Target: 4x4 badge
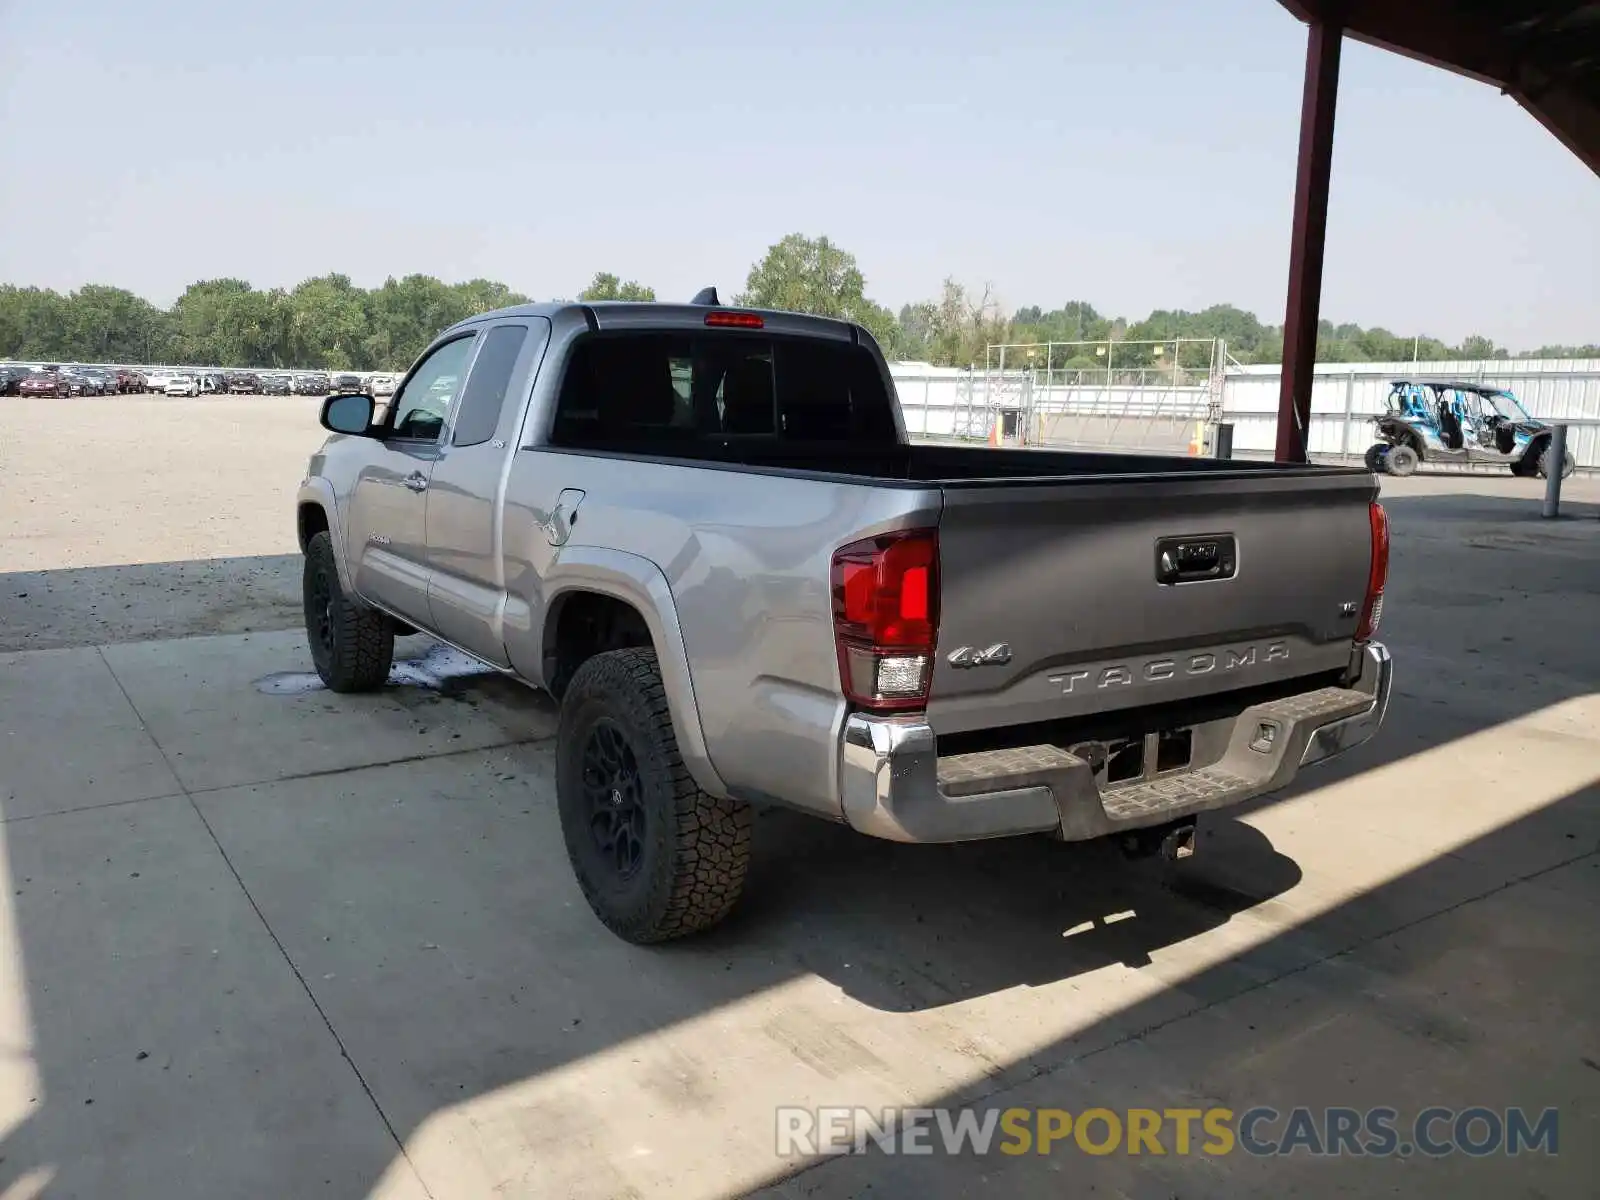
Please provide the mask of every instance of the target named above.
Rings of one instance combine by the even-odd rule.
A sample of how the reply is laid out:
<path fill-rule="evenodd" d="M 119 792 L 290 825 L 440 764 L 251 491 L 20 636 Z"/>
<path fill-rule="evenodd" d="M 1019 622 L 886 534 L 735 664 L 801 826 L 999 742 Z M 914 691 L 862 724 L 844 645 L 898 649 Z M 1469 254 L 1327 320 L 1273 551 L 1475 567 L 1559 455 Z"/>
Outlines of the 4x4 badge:
<path fill-rule="evenodd" d="M 1012 656 L 1011 648 L 1005 643 L 998 643 L 981 650 L 966 645 L 949 653 L 947 660 L 952 667 L 962 669 L 992 665 L 996 666 L 1010 663 Z"/>

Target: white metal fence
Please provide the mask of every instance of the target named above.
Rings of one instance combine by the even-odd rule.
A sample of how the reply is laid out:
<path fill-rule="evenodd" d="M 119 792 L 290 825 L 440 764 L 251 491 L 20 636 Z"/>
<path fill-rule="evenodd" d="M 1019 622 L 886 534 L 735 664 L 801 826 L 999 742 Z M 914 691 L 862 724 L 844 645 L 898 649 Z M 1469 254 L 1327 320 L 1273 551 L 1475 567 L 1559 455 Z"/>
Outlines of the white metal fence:
<path fill-rule="evenodd" d="M 1234 425 L 1234 452 L 1241 456 L 1270 456 L 1274 449 L 1281 366 L 1230 364 L 1213 384 L 1175 385 L 1157 377 L 1127 383 L 1098 380 L 1046 386 L 1038 372 L 982 372 L 899 362 L 892 369 L 909 432 L 918 437 L 987 440 L 997 428 L 1012 441 L 1035 444 L 1184 454 L 1195 436 L 1197 423 L 1220 420 Z M 1413 363 L 1322 364 L 1315 368 L 1308 447 L 1313 458 L 1360 458 L 1372 441 L 1371 417 L 1383 412 L 1392 381 L 1403 378 L 1458 379 L 1511 390 L 1534 417 L 1569 426 L 1568 448 L 1582 469 L 1600 469 L 1600 360 L 1502 360 Z"/>
<path fill-rule="evenodd" d="M 1314 375 L 1308 449 L 1314 457 L 1360 457 L 1372 442 L 1371 417 L 1383 412 L 1392 381 L 1403 378 L 1457 379 L 1511 390 L 1531 415 L 1550 423 L 1565 423 L 1569 426 L 1567 447 L 1582 468 L 1600 468 L 1600 360 L 1492 360 L 1477 362 L 1319 365 Z M 1222 420 L 1233 423 L 1235 452 L 1272 454 L 1282 370 L 1278 365 L 1231 367 L 1225 381 Z"/>

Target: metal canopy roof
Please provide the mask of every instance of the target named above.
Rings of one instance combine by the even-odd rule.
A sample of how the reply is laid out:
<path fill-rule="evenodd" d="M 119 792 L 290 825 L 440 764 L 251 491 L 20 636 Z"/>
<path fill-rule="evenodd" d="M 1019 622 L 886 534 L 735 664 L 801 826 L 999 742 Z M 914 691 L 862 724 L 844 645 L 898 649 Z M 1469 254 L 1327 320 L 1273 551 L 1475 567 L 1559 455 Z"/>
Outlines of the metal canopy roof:
<path fill-rule="evenodd" d="M 1600 175 L 1600 4 L 1590 0 L 1278 0 L 1301 21 L 1323 21 L 1342 28 L 1345 36 L 1495 85 L 1528 110 L 1592 170 Z"/>

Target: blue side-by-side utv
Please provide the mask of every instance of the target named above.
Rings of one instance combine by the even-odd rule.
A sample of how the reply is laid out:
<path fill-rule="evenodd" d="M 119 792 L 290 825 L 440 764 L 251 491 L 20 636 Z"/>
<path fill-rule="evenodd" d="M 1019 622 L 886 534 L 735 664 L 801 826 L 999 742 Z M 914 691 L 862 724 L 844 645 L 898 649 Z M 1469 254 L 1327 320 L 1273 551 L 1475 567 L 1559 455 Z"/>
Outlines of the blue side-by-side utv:
<path fill-rule="evenodd" d="M 1502 464 L 1518 477 L 1546 477 L 1553 464 L 1547 461 L 1553 431 L 1550 426 L 1529 415 L 1510 391 L 1475 383 L 1455 381 L 1394 380 L 1385 412 L 1373 418 L 1379 439 L 1365 454 L 1368 469 L 1398 476 L 1410 476 L 1422 462 Z M 1563 478 L 1572 475 L 1577 463 L 1569 450 L 1561 465 Z"/>

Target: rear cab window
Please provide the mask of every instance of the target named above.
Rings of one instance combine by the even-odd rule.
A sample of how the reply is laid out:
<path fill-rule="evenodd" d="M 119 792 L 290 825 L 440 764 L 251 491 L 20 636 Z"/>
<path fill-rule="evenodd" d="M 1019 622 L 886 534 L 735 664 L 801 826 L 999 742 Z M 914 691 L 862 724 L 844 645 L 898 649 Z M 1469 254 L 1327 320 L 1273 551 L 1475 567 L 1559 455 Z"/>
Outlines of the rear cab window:
<path fill-rule="evenodd" d="M 737 444 L 897 444 L 893 399 L 873 356 L 862 347 L 819 339 L 728 331 L 696 333 L 630 332 L 589 334 L 575 342 L 562 380 L 550 441 L 556 446 L 688 457 L 714 454 Z"/>
<path fill-rule="evenodd" d="M 469 447 L 490 441 L 499 425 L 511 380 L 524 348 L 531 335 L 536 341 L 535 353 L 541 353 L 548 338 L 549 322 L 537 317 L 532 325 L 521 323 L 496 325 L 488 331 L 472 365 L 456 416 L 451 441 L 454 447 Z"/>

